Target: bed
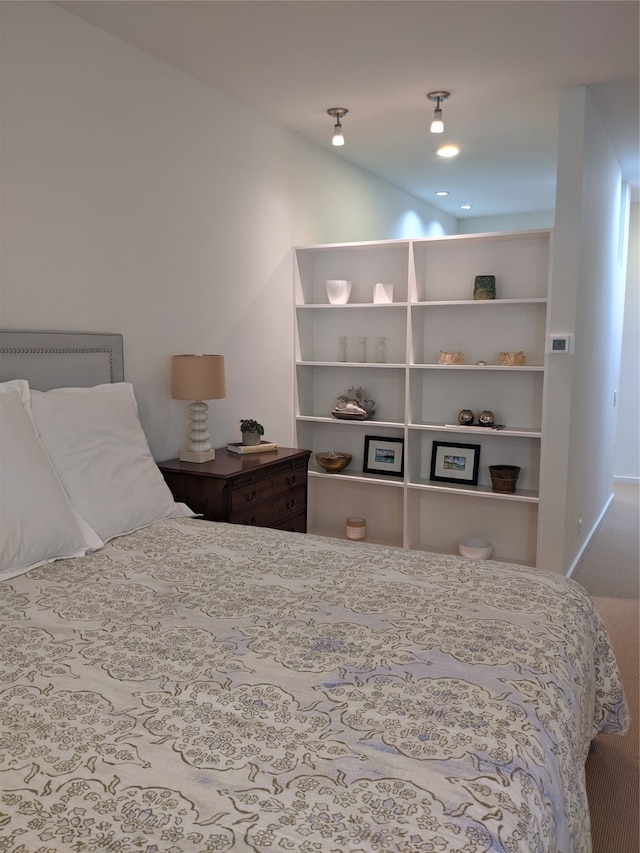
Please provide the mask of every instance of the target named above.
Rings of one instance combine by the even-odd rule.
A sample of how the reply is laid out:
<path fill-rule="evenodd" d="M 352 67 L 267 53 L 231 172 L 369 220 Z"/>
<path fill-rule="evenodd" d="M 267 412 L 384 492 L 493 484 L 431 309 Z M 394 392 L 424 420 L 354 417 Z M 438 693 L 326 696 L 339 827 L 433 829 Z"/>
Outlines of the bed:
<path fill-rule="evenodd" d="M 0 852 L 21 853 L 72 851 L 199 853 L 226 851 L 325 853 L 481 853 L 588 853 L 591 849 L 584 767 L 591 739 L 598 733 L 625 733 L 629 721 L 625 698 L 607 633 L 588 594 L 576 583 L 541 570 L 253 527 L 203 521 L 172 499 L 151 458 L 135 413 L 135 396 L 109 356 L 107 372 L 81 391 L 66 372 L 62 390 L 49 378 L 47 392 L 37 388 L 40 369 L 15 363 L 1 376 L 3 505 L 22 532 L 16 538 L 3 521 L 4 576 L 0 588 Z M 76 540 L 57 543 L 61 552 L 28 550 L 31 531 L 24 507 L 40 518 L 64 502 Z M 36 464 L 17 451 L 30 422 L 44 456 L 29 443 L 27 452 L 50 464 L 62 496 L 40 498 L 23 485 L 23 466 Z M 132 459 L 121 457 L 123 428 Z M 38 361 L 51 362 L 45 346 Z"/>

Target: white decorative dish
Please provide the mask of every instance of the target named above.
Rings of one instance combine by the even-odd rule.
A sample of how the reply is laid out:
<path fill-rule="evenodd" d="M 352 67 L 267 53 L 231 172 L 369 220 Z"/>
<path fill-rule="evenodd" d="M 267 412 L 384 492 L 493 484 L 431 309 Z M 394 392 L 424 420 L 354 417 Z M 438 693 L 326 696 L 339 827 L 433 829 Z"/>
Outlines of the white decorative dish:
<path fill-rule="evenodd" d="M 462 556 L 471 559 L 490 559 L 493 549 L 492 543 L 478 538 L 468 538 L 461 540 L 458 544 L 459 551 Z"/>

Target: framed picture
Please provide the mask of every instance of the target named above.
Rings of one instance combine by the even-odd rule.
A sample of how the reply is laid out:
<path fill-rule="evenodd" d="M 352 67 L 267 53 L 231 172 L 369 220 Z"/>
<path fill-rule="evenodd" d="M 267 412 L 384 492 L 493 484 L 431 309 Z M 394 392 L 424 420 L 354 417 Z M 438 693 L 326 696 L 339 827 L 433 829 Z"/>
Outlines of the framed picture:
<path fill-rule="evenodd" d="M 434 441 L 432 447 L 430 478 L 433 481 L 456 483 L 468 485 L 477 485 L 479 467 L 480 445 L 448 442 L 440 442 Z"/>
<path fill-rule="evenodd" d="M 404 470 L 404 440 L 400 438 L 373 436 L 365 436 L 363 472 L 397 476 L 403 476 Z"/>

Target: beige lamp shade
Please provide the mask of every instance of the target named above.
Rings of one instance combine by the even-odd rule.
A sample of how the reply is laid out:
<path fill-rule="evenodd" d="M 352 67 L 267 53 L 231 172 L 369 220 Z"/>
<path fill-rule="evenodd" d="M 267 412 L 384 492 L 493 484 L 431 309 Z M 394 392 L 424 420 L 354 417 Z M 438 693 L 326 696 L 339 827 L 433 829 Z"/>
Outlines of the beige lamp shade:
<path fill-rule="evenodd" d="M 198 355 L 196 353 L 172 356 L 171 387 L 171 395 L 173 399 L 198 401 L 224 398 L 226 393 L 224 361 L 224 356 L 208 354 Z"/>

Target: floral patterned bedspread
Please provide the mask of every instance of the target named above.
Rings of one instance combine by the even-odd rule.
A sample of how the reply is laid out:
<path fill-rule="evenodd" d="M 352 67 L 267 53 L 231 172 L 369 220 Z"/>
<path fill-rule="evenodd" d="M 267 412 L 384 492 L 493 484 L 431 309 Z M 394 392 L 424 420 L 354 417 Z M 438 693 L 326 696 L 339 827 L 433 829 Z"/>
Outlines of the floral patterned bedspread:
<path fill-rule="evenodd" d="M 628 724 L 625 700 L 607 635 L 586 593 L 574 582 L 532 569 L 248 527 L 175 518 L 115 540 L 96 554 L 43 567 L 0 584 L 0 852 L 5 853 L 138 853 L 215 853 L 229 851 L 317 853 L 478 853 L 482 851 L 585 853 L 591 849 L 583 767 L 591 739 L 597 732 L 623 732 Z"/>

